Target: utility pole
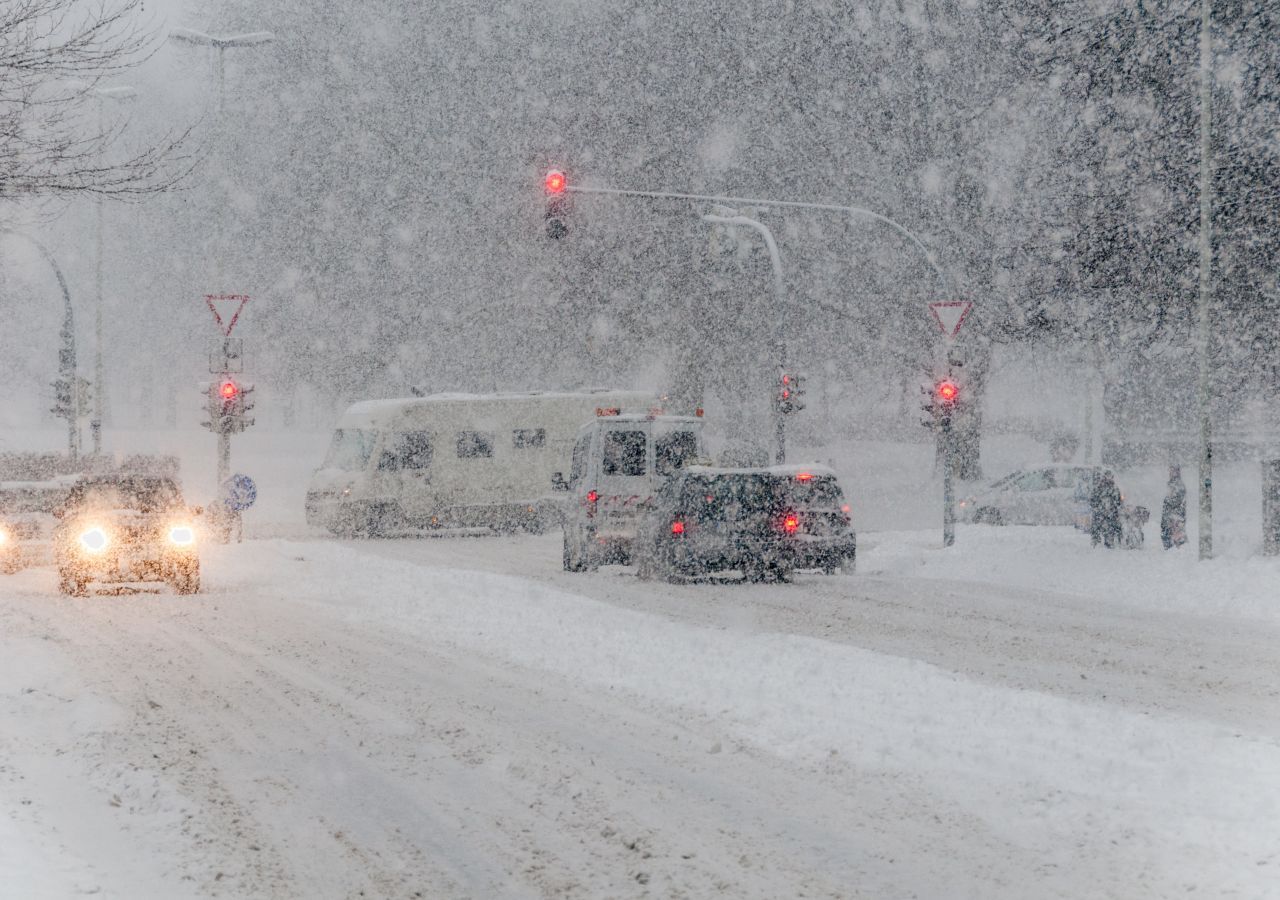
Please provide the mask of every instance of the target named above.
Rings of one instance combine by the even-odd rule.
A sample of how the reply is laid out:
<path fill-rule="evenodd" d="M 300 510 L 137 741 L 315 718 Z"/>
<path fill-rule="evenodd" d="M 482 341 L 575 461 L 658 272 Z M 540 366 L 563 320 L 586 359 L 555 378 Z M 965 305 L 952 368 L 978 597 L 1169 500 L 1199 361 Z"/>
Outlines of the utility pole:
<path fill-rule="evenodd" d="M 60 336 L 62 344 L 59 350 L 58 378 L 55 384 L 57 415 L 66 418 L 68 425 L 68 453 L 73 464 L 78 462 L 80 454 L 80 438 L 76 392 L 78 388 L 77 361 L 73 305 L 65 278 L 54 257 L 45 245 L 26 233 L 4 226 L 0 226 L 0 233 L 20 238 L 32 245 L 53 270 L 64 301 L 64 316 Z"/>
<path fill-rule="evenodd" d="M 251 405 L 245 396 L 252 391 L 252 386 L 241 387 L 231 376 L 228 355 L 228 343 L 223 341 L 222 363 L 218 368 L 222 377 L 218 387 L 231 393 L 210 394 L 210 427 L 217 435 L 217 490 L 222 490 L 230 475 L 230 433 L 243 430 L 253 423 L 243 415 Z M 226 36 L 214 36 L 186 28 L 173 28 L 168 35 L 171 39 L 188 44 L 211 47 L 216 51 L 215 61 L 218 97 L 217 104 L 217 126 L 222 129 L 225 107 L 225 50 L 247 48 L 274 42 L 274 34 L 265 31 Z M 239 309 L 224 326 L 215 305 L 218 301 L 229 300 L 243 306 L 246 295 L 210 294 L 205 296 L 226 338 L 234 326 Z M 222 280 L 221 252 L 214 251 L 213 256 L 215 283 Z M 221 238 L 223 218 L 218 219 L 218 231 Z M 220 535 L 224 542 L 230 531 L 223 530 Z M 220 161 L 225 150 L 218 155 Z"/>
<path fill-rule="evenodd" d="M 775 354 L 780 374 L 785 378 L 788 372 L 786 331 L 789 314 L 785 284 L 779 249 L 771 231 L 765 224 L 727 208 L 720 208 L 724 214 L 704 214 L 702 220 L 711 224 L 725 226 L 745 226 L 758 231 L 762 236 L 769 253 L 773 271 L 776 314 L 779 320 L 774 330 Z M 779 403 L 774 403 L 776 451 L 775 462 L 780 465 L 786 461 L 786 415 Z"/>
<path fill-rule="evenodd" d="M 1211 0 L 1201 0 L 1200 47 L 1200 225 L 1197 349 L 1199 376 L 1198 398 L 1200 442 L 1199 467 L 1199 559 L 1204 560 L 1212 558 L 1212 402 L 1210 378 L 1210 323 L 1211 283 L 1213 255 L 1212 242 L 1211 101 L 1211 82 L 1213 74 Z"/>
<path fill-rule="evenodd" d="M 106 394 L 104 373 L 103 330 L 104 307 L 103 284 L 104 250 L 104 212 L 103 199 L 100 194 L 95 197 L 96 250 L 95 267 L 95 342 L 93 415 L 90 420 L 93 456 L 99 456 L 102 451 L 102 428 L 106 413 Z M 110 88 L 93 88 L 98 104 L 98 128 L 100 135 L 105 133 L 104 102 L 109 99 L 124 101 L 135 99 L 137 92 L 132 87 L 119 86 Z"/>

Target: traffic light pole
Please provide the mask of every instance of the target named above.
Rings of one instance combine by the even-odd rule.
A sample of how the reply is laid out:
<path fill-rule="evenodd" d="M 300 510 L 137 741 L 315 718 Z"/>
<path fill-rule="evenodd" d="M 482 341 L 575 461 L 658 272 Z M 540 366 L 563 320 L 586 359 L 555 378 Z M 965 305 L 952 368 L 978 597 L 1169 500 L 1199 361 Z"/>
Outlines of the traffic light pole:
<path fill-rule="evenodd" d="M 953 455 L 951 418 L 952 410 L 944 408 L 940 419 L 943 449 L 943 545 L 948 548 L 954 544 L 955 516 L 953 477 Z"/>

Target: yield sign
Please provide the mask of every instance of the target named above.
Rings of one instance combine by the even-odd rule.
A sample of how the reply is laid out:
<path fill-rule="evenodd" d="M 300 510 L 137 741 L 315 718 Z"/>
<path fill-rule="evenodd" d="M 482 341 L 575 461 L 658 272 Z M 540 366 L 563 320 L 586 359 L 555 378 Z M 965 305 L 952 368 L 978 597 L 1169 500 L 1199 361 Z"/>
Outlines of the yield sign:
<path fill-rule="evenodd" d="M 209 294 L 204 296 L 207 304 L 213 315 L 218 326 L 223 332 L 225 336 L 229 336 L 234 328 L 245 303 L 250 299 L 248 295 L 232 294 L 219 295 Z"/>
<path fill-rule="evenodd" d="M 929 303 L 929 309 L 945 336 L 949 339 L 955 338 L 972 308 L 972 301 L 940 301 Z"/>

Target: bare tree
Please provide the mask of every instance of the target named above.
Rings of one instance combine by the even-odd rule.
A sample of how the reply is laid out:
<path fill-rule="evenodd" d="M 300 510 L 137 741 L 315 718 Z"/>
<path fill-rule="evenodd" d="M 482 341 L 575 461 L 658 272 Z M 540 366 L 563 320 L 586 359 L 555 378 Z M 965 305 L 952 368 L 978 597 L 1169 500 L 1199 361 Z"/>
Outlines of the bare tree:
<path fill-rule="evenodd" d="M 140 22 L 143 0 L 6 0 L 0 4 L 0 200 L 22 197 L 91 193 L 116 196 L 152 193 L 170 187 L 191 168 L 183 152 L 189 131 L 169 135 L 141 149 L 119 150 L 128 124 L 102 129 L 92 124 L 96 119 L 84 113 L 93 89 L 101 80 L 141 62 L 155 38 Z"/>

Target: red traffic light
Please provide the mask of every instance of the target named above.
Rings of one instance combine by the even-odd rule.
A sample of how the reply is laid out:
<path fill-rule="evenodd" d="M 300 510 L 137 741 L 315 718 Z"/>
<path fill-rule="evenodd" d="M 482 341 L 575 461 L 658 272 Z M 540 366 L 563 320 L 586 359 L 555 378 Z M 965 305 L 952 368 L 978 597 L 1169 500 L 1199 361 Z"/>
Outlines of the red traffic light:
<path fill-rule="evenodd" d="M 220 384 L 219 390 L 219 394 L 222 399 L 226 401 L 234 400 L 240 392 L 238 385 L 232 381 L 225 381 Z"/>
<path fill-rule="evenodd" d="M 567 180 L 565 175 L 562 171 L 556 170 L 551 170 L 547 172 L 545 179 L 545 185 L 546 191 L 550 194 L 559 194 L 565 192 L 567 185 Z"/>
<path fill-rule="evenodd" d="M 936 393 L 938 397 L 943 403 L 950 404 L 955 402 L 958 397 L 959 389 L 955 383 L 950 381 L 941 381 L 936 388 Z"/>

